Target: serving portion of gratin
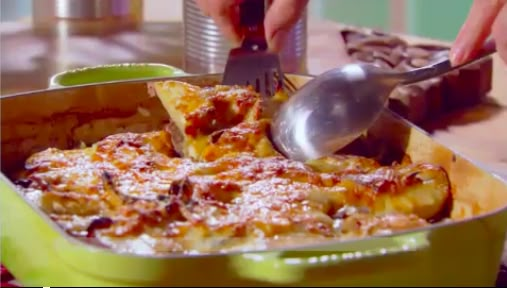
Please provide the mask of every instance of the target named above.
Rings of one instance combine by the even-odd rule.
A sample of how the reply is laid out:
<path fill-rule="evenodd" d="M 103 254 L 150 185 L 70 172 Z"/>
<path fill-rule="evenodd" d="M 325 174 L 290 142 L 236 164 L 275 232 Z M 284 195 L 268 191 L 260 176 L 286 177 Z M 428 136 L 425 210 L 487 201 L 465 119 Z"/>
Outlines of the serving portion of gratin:
<path fill-rule="evenodd" d="M 176 81 L 156 82 L 153 87 L 170 116 L 172 122 L 158 131 L 139 133 L 123 133 L 109 136 L 89 147 L 67 150 L 49 148 L 31 156 L 17 178 L 16 185 L 30 201 L 36 204 L 67 232 L 76 237 L 87 237 L 116 251 L 145 254 L 222 252 L 236 250 L 254 250 L 289 244 L 314 243 L 328 239 L 346 239 L 384 234 L 428 225 L 441 214 L 451 195 L 449 180 L 444 168 L 428 163 L 397 163 L 385 167 L 374 159 L 351 155 L 338 155 L 301 163 L 284 158 L 274 147 L 269 138 L 269 119 L 263 118 L 261 97 L 249 87 L 229 86 L 199 87 Z"/>

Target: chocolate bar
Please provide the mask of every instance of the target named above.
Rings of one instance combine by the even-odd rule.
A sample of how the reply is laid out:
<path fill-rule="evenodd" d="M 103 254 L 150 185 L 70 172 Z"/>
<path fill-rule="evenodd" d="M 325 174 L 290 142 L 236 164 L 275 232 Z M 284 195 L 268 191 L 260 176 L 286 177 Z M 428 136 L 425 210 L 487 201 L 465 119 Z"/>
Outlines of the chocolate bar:
<path fill-rule="evenodd" d="M 461 68 L 446 75 L 409 85 L 398 87 L 391 95 L 388 104 L 389 108 L 412 122 L 419 124 L 432 117 L 451 110 L 477 104 L 484 98 L 491 89 L 492 75 L 492 59 L 488 58 L 478 63 Z M 436 45 L 411 45 L 402 38 L 375 30 L 345 29 L 341 33 L 349 56 L 356 61 L 375 65 L 383 69 L 404 72 L 423 67 L 444 59 L 448 55 L 449 47 Z"/>

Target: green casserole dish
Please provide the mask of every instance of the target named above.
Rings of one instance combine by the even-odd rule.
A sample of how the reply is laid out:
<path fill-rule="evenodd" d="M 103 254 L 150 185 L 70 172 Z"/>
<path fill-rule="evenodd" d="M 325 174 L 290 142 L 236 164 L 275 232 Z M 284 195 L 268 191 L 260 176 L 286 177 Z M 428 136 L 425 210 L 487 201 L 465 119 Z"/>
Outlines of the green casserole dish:
<path fill-rule="evenodd" d="M 151 257 L 118 253 L 94 246 L 67 235 L 36 207 L 29 204 L 15 188 L 8 177 L 9 172 L 19 167 L 30 154 L 48 147 L 68 148 L 73 143 L 83 142 L 89 144 L 111 134 L 128 131 L 141 132 L 159 128 L 167 121 L 168 116 L 157 98 L 149 95 L 147 88 L 149 81 L 175 79 L 199 85 L 219 84 L 222 75 L 205 75 L 185 76 L 181 75 L 176 77 L 112 82 L 103 84 L 92 84 L 3 96 L 0 100 L 2 132 L 0 199 L 1 250 L 2 262 L 24 286 L 243 286 L 407 286 L 494 285 L 507 229 L 507 184 L 501 179 L 433 140 L 429 135 L 387 110 L 368 133 L 382 141 L 382 145 L 405 152 L 415 161 L 425 161 L 442 165 L 447 171 L 453 185 L 454 200 L 452 214 L 454 221 L 435 224 L 429 227 L 381 237 L 371 237 L 355 241 L 329 242 L 303 247 L 290 247 L 275 250 L 211 255 Z M 302 75 L 287 75 L 299 87 L 312 77 Z"/>

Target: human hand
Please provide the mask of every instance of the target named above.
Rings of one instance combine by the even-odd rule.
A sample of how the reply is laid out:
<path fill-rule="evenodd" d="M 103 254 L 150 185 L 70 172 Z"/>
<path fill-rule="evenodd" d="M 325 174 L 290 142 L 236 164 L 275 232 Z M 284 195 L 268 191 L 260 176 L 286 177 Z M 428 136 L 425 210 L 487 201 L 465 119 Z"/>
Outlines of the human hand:
<path fill-rule="evenodd" d="M 472 6 L 465 22 L 461 28 L 455 41 L 451 49 L 450 57 L 453 65 L 458 65 L 465 62 L 473 57 L 481 48 L 486 39 L 491 35 L 494 38 L 498 53 L 507 65 L 507 0 L 474 0 Z"/>
<path fill-rule="evenodd" d="M 279 51 L 282 47 L 287 37 L 290 30 L 300 17 L 309 0 L 273 0 L 269 8 L 266 13 L 264 23 L 265 36 L 270 50 L 275 51 Z M 240 42 L 242 38 L 241 32 L 239 28 L 239 5 L 242 0 L 196 0 L 196 2 L 204 14 L 212 18 L 225 36 L 236 44 Z"/>

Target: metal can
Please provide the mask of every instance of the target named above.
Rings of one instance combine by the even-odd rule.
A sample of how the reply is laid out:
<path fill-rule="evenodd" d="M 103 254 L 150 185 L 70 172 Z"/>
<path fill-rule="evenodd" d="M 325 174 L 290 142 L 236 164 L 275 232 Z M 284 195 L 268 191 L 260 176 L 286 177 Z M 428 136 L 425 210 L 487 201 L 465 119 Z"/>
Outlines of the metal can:
<path fill-rule="evenodd" d="M 86 34 L 96 35 L 107 34 L 127 30 L 134 30 L 139 27 L 143 20 L 143 0 L 32 0 L 33 9 L 32 22 L 33 27 L 36 32 L 55 34 L 59 35 L 64 34 Z"/>
<path fill-rule="evenodd" d="M 220 73 L 224 70 L 229 52 L 232 47 L 231 43 L 226 38 L 222 36 L 221 32 L 210 17 L 203 15 L 194 0 L 184 0 L 183 11 L 184 43 L 184 71 L 191 73 Z M 284 72 L 295 73 L 306 73 L 307 27 L 307 11 L 305 10 L 302 16 L 292 29 L 287 38 L 287 42 L 279 54 L 281 65 Z"/>

